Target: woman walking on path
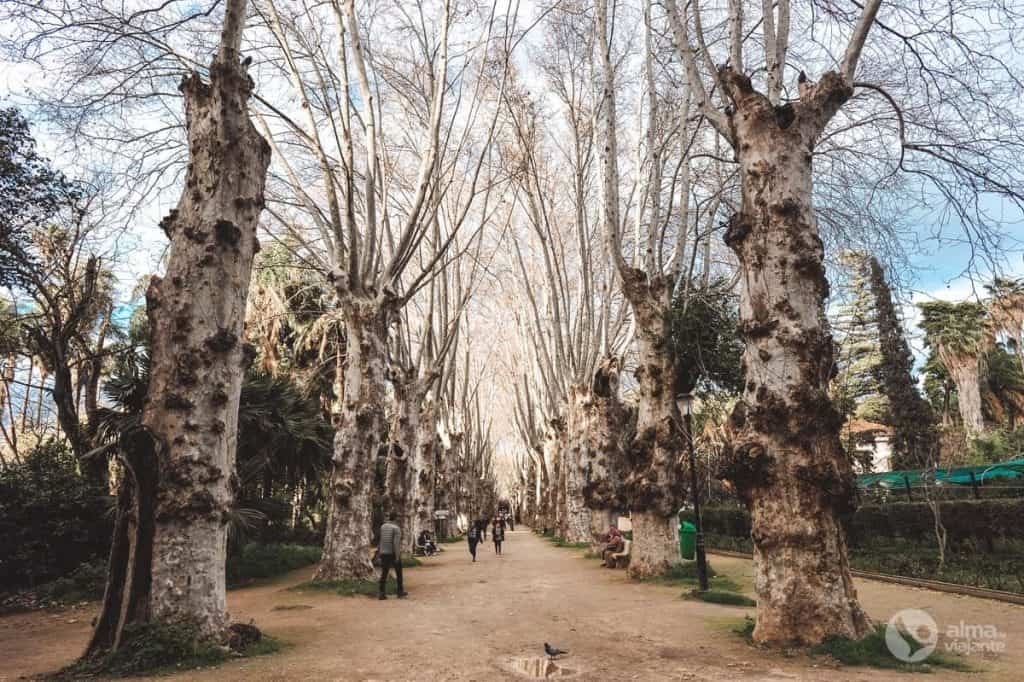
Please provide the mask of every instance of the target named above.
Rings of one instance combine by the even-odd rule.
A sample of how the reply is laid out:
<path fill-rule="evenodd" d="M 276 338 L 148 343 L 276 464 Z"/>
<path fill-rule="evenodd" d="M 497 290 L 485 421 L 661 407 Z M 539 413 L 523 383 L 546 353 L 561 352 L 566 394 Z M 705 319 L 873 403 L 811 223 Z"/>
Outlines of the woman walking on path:
<path fill-rule="evenodd" d="M 476 553 L 477 545 L 480 539 L 479 531 L 475 523 L 469 527 L 467 534 L 467 539 L 470 553 L 472 556 L 472 561 L 476 563 Z"/>
<path fill-rule="evenodd" d="M 496 519 L 492 528 L 492 538 L 494 543 L 496 555 L 502 556 L 502 545 L 504 538 L 504 530 L 500 524 L 499 524 Z"/>

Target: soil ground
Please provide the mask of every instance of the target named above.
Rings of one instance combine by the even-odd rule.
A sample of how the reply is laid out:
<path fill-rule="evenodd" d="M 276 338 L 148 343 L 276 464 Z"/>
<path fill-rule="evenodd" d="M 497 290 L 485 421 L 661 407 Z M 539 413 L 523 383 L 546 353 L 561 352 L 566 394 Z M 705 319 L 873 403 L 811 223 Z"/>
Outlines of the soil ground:
<path fill-rule="evenodd" d="M 514 670 L 546 669 L 542 647 L 545 640 L 570 652 L 558 662 L 567 677 L 584 680 L 858 680 L 922 679 L 908 673 L 837 666 L 824 659 L 752 648 L 732 631 L 752 609 L 681 600 L 683 588 L 631 583 L 622 572 L 605 569 L 579 551 L 555 547 L 526 529 L 507 533 L 504 557 L 496 557 L 489 542 L 480 547 L 478 563 L 471 563 L 464 543 L 447 545 L 445 552 L 404 573 L 409 599 L 382 602 L 364 597 L 341 597 L 330 593 L 287 590 L 290 586 L 309 579 L 313 569 L 302 569 L 273 582 L 228 593 L 232 619 L 256 624 L 288 645 L 278 654 L 229 662 L 219 667 L 182 673 L 175 680 L 509 680 L 525 678 Z M 885 622 L 900 608 L 921 608 L 932 614 L 942 630 L 959 623 L 994 626 L 1005 638 L 1006 652 L 992 656 L 976 654 L 964 658 L 977 673 L 936 671 L 926 680 L 1020 680 L 1024 666 L 1024 607 L 858 579 L 860 600 L 872 618 Z M 96 603 L 74 609 L 0 617 L 0 681 L 53 671 L 72 661 L 85 647 Z M 750 589 L 751 572 L 748 560 L 712 556 L 713 567 Z"/>

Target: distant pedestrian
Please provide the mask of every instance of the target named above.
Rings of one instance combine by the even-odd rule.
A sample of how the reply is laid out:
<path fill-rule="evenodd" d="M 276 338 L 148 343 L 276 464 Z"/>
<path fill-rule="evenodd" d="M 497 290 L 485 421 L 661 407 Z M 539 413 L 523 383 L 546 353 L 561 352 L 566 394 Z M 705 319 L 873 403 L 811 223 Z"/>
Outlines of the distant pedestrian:
<path fill-rule="evenodd" d="M 397 597 L 402 598 L 407 595 L 403 588 L 403 579 L 400 553 L 402 532 L 396 522 L 396 516 L 395 512 L 389 512 L 387 521 L 380 527 L 380 538 L 378 546 L 378 554 L 381 564 L 381 573 L 379 583 L 379 600 L 385 600 L 387 579 L 391 568 L 395 571 L 397 586 Z"/>
<path fill-rule="evenodd" d="M 472 556 L 472 561 L 476 563 L 476 552 L 477 546 L 480 540 L 480 536 L 477 524 L 473 523 L 469 528 L 467 534 L 467 539 L 470 553 Z"/>
<path fill-rule="evenodd" d="M 508 517 L 508 528 L 510 532 L 514 531 L 514 514 L 509 514 Z"/>
<path fill-rule="evenodd" d="M 495 553 L 500 556 L 502 555 L 502 545 L 504 538 L 504 530 L 499 523 L 496 522 L 492 528 L 492 537 L 495 548 Z"/>
<path fill-rule="evenodd" d="M 487 537 L 487 519 L 478 519 L 477 524 L 480 535 L 481 540 L 486 541 Z"/>

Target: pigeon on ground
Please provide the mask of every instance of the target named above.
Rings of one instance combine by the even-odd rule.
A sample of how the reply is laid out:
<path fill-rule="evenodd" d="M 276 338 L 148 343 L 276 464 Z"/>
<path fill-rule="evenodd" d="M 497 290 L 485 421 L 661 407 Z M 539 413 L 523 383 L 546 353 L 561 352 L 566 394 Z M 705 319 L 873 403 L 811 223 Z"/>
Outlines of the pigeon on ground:
<path fill-rule="evenodd" d="M 560 655 L 570 653 L 566 650 L 562 650 L 552 646 L 546 642 L 544 644 L 545 653 L 551 658 L 554 658 Z"/>

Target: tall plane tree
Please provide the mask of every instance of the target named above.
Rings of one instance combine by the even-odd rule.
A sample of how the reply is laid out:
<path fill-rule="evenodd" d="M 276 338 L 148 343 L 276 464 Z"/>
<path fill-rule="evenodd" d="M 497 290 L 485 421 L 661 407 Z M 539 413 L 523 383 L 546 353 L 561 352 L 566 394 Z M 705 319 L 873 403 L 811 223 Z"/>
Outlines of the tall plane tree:
<path fill-rule="evenodd" d="M 171 242 L 165 277 L 154 278 L 147 292 L 151 347 L 151 376 L 142 420 L 147 436 L 126 445 L 126 477 L 121 489 L 103 608 L 86 655 L 118 648 L 128 622 L 191 623 L 206 637 L 220 639 L 227 624 L 225 569 L 228 513 L 235 489 L 235 446 L 241 382 L 250 357 L 241 339 L 253 257 L 258 247 L 256 233 L 271 150 L 249 119 L 249 100 L 254 85 L 239 54 L 248 1 L 227 0 L 219 47 L 209 69 L 208 82 L 196 71 L 182 80 L 190 160 L 179 205 L 161 223 Z"/>
<path fill-rule="evenodd" d="M 643 72 L 647 119 L 643 122 L 644 134 L 638 144 L 640 182 L 635 234 L 630 256 L 623 251 L 627 247 L 621 210 L 617 105 L 617 57 L 613 53 L 607 1 L 596 3 L 595 26 L 600 78 L 597 111 L 601 193 L 601 222 L 621 288 L 633 314 L 638 402 L 636 433 L 623 466 L 623 491 L 629 504 L 634 535 L 629 572 L 637 576 L 657 575 L 679 560 L 675 516 L 685 496 L 685 479 L 679 462 L 682 452 L 681 419 L 676 406 L 676 385 L 677 367 L 669 340 L 668 311 L 684 265 L 687 232 L 690 225 L 691 171 L 688 147 L 691 133 L 689 88 L 684 86 L 679 95 L 679 106 L 666 118 L 656 76 L 651 1 L 644 2 L 644 39 Z M 680 131 L 682 156 L 671 184 L 679 189 L 678 215 L 663 197 L 669 136 L 665 132 L 666 127 Z"/>
<path fill-rule="evenodd" d="M 758 604 L 755 641 L 815 643 L 830 635 L 861 636 L 869 630 L 850 575 L 840 516 L 852 508 L 853 476 L 838 437 L 840 419 L 826 392 L 834 368 L 833 343 L 823 310 L 828 291 L 819 216 L 814 204 L 814 162 L 836 173 L 835 158 L 854 150 L 872 153 L 858 157 L 862 176 L 878 168 L 881 176 L 858 195 L 849 182 L 847 192 L 862 207 L 871 203 L 873 191 L 901 172 L 908 182 L 918 180 L 955 212 L 978 248 L 991 256 L 995 233 L 973 199 L 980 192 L 998 193 L 1019 207 L 1024 203 L 1013 158 L 1021 142 L 1012 118 L 986 83 L 993 78 L 1016 79 L 1000 56 L 1016 19 L 1005 11 L 1006 29 L 979 34 L 971 28 L 984 12 L 945 3 L 885 3 L 889 12 L 880 16 L 881 0 L 866 0 L 853 15 L 832 9 L 792 11 L 789 0 L 765 4 L 755 22 L 745 19 L 746 3 L 732 0 L 713 17 L 702 16 L 702 2 L 665 1 L 668 23 L 698 111 L 733 148 L 741 183 L 741 200 L 724 237 L 741 265 L 741 334 L 745 343 L 743 396 L 732 416 L 734 433 L 725 471 L 751 509 Z M 869 34 L 880 44 L 864 74 L 873 78 L 897 68 L 900 76 L 881 85 L 856 79 Z M 818 43 L 815 29 L 824 22 L 847 38 L 839 45 Z M 977 125 L 960 116 L 965 107 L 973 110 L 1001 134 L 976 134 Z M 786 76 L 791 62 L 814 68 L 831 63 L 816 80 L 802 70 L 792 84 Z M 873 143 L 868 129 L 899 141 L 895 158 L 879 150 L 894 147 Z M 956 101 L 933 104 L 932 86 L 957 95 Z M 863 209 L 849 231 L 869 229 Z M 978 80 L 968 81 L 953 73 L 969 73 Z M 757 55 L 749 69 L 743 59 Z M 833 185 L 825 196 L 839 197 Z"/>

